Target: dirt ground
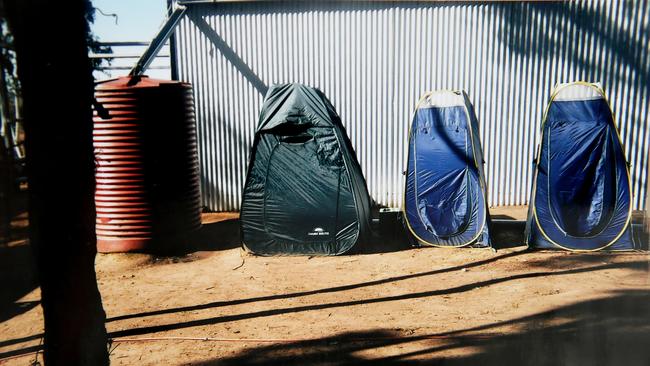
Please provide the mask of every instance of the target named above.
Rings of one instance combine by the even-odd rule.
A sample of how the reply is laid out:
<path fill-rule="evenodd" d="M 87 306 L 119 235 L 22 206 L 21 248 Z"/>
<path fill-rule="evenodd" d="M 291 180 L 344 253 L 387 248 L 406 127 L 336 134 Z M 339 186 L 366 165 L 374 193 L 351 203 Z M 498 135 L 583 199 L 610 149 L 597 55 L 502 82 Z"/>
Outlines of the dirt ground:
<path fill-rule="evenodd" d="M 200 243 L 190 255 L 172 258 L 159 258 L 142 254 L 97 255 L 96 267 L 111 339 L 111 361 L 113 365 L 318 365 L 373 363 L 378 365 L 429 364 L 452 365 L 650 365 L 650 278 L 648 253 L 573 253 L 554 251 L 527 252 L 515 234 L 504 250 L 422 248 L 335 257 L 254 257 L 239 250 L 237 214 L 205 214 Z M 30 365 L 41 342 L 42 320 L 38 288 L 29 274 L 27 243 L 18 241 L 1 247 L 3 293 L 0 306 L 0 358 L 13 357 L 1 365 Z M 492 210 L 493 217 L 522 219 L 525 215 L 525 208 Z"/>

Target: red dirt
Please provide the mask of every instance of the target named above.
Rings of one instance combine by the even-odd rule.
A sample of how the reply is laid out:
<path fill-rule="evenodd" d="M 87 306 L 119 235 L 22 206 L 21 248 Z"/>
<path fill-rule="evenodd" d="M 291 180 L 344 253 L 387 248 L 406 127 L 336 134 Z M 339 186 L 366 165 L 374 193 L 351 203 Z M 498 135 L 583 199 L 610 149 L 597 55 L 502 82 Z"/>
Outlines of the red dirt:
<path fill-rule="evenodd" d="M 581 254 L 562 252 L 525 252 L 523 247 L 500 250 L 420 248 L 387 253 L 332 257 L 256 257 L 243 253 L 238 246 L 236 215 L 206 214 L 206 242 L 189 256 L 159 259 L 145 254 L 120 254 L 98 255 L 96 262 L 99 284 L 108 318 L 107 329 L 115 338 L 209 337 L 221 340 L 161 340 L 114 343 L 111 355 L 112 365 L 186 365 L 283 364 L 308 365 L 357 364 L 371 359 L 375 364 L 440 363 L 447 365 L 509 364 L 542 365 L 572 364 L 647 365 L 650 357 L 647 341 L 650 335 L 650 282 L 647 253 Z M 38 288 L 14 298 L 14 314 L 0 318 L 0 357 L 24 354 L 40 342 L 42 319 Z M 28 365 L 33 356 L 11 359 L 6 365 Z M 519 218 L 522 210 L 492 212 Z"/>

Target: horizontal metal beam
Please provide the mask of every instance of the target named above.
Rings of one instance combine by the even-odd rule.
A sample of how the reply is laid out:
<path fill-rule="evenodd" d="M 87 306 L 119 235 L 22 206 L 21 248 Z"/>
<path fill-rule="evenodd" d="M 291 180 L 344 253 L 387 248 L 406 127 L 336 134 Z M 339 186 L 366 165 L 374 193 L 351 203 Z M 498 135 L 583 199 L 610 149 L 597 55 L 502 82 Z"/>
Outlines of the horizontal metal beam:
<path fill-rule="evenodd" d="M 487 3 L 510 2 L 539 2 L 540 0 L 482 0 L 483 1 L 475 0 L 323 0 L 322 3 L 402 3 L 411 3 L 415 4 L 428 3 L 462 3 L 466 4 L 477 3 Z M 231 3 L 271 3 L 271 0 L 179 0 L 178 4 L 183 5 L 206 4 Z M 540 1 L 560 1 L 562 0 L 542 0 Z M 300 1 L 296 1 L 298 4 Z"/>
<path fill-rule="evenodd" d="M 99 71 L 106 70 L 132 70 L 132 67 L 126 66 L 106 66 L 108 67 L 104 67 L 98 68 Z M 146 69 L 148 69 L 152 70 L 157 69 L 170 69 L 170 66 L 151 66 Z"/>
<path fill-rule="evenodd" d="M 111 53 L 113 54 L 89 54 L 88 58 L 93 59 L 137 59 L 141 57 L 141 55 L 122 55 Z M 160 54 L 155 56 L 158 58 L 167 58 L 171 56 L 168 54 Z"/>
<path fill-rule="evenodd" d="M 98 44 L 101 46 L 117 47 L 118 46 L 147 46 L 151 43 L 150 42 L 142 41 L 113 41 L 109 42 L 99 42 Z"/>

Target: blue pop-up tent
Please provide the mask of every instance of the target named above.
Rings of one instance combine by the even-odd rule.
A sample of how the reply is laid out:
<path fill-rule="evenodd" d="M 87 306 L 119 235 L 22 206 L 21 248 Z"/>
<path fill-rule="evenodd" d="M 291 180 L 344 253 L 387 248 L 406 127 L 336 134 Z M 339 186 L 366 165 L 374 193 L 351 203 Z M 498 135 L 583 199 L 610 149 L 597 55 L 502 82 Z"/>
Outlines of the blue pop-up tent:
<path fill-rule="evenodd" d="M 630 227 L 632 204 L 629 171 L 620 140 L 606 96 L 598 84 L 578 82 L 558 85 L 553 92 L 541 126 L 541 141 L 535 161 L 533 186 L 526 230 L 527 245 L 536 248 L 559 248 L 580 251 L 635 249 Z"/>
<path fill-rule="evenodd" d="M 486 196 L 486 187 L 483 169 L 483 156 L 478 131 L 478 123 L 472 106 L 466 94 L 461 91 L 437 91 L 425 94 L 419 101 L 414 114 L 410 131 L 404 202 L 404 217 L 409 230 L 421 245 L 448 247 L 474 246 L 481 247 L 490 246 L 489 225 L 489 215 Z"/>

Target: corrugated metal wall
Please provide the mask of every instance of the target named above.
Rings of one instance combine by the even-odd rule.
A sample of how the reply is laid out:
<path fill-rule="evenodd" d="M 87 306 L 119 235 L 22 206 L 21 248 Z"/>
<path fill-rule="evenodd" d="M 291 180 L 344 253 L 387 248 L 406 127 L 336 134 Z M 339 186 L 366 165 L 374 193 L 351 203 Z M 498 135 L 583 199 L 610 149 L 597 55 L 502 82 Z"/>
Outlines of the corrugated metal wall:
<path fill-rule="evenodd" d="M 553 85 L 574 80 L 601 81 L 611 100 L 631 167 L 636 208 L 644 203 L 649 140 L 649 89 L 650 17 L 648 0 L 628 1 L 601 1 L 546 3 L 485 3 L 327 2 L 314 5 L 307 2 L 193 4 L 177 30 L 179 75 L 195 87 L 204 204 L 214 210 L 238 210 L 255 126 L 266 88 L 273 83 L 300 82 L 320 88 L 336 106 L 358 155 L 373 199 L 384 206 L 401 206 L 407 131 L 413 109 L 421 93 L 436 88 L 466 89 L 476 106 L 485 153 L 490 205 L 527 205 L 531 181 L 531 163 L 538 136 L 538 127 Z"/>

